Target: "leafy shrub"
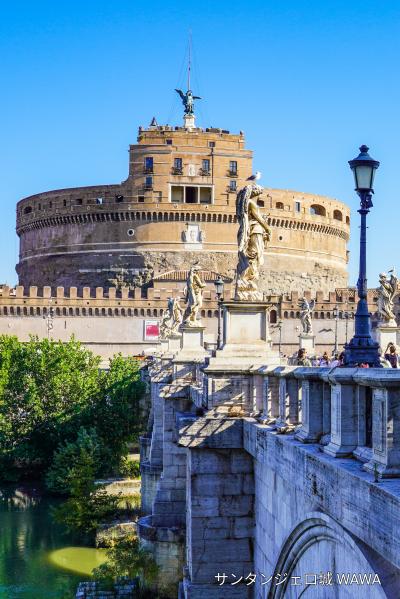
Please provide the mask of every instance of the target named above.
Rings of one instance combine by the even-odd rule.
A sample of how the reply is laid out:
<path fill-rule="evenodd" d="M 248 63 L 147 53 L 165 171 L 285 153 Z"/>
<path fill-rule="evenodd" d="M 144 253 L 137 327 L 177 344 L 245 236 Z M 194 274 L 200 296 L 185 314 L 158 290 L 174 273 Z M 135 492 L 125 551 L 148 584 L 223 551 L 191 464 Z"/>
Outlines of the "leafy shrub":
<path fill-rule="evenodd" d="M 93 571 L 93 575 L 96 580 L 108 587 L 119 579 L 125 577 L 131 579 L 138 578 L 140 582 L 140 586 L 144 588 L 149 585 L 155 582 L 158 572 L 158 567 L 150 553 L 139 545 L 137 537 L 133 535 L 127 535 L 124 537 L 110 542 L 110 546 L 106 549 L 107 555 L 107 561 Z"/>
<path fill-rule="evenodd" d="M 140 462 L 136 460 L 130 460 L 125 455 L 121 460 L 120 464 L 119 469 L 121 476 L 132 478 L 140 478 Z"/>

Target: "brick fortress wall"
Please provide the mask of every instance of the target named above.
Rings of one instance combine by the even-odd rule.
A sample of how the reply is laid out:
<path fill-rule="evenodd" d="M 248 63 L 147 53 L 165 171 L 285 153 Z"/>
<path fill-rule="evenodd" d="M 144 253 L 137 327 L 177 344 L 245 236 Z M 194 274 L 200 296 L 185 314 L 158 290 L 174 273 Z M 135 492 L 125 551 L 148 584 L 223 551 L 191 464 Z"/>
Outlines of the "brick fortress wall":
<path fill-rule="evenodd" d="M 73 334 L 94 351 L 107 358 L 119 351 L 126 355 L 141 352 L 155 346 L 155 341 L 145 340 L 145 321 L 152 320 L 160 321 L 170 296 L 182 298 L 181 304 L 184 308 L 184 280 L 185 272 L 177 273 L 176 281 L 154 281 L 155 287 L 146 290 L 123 288 L 78 288 L 22 287 L 11 288 L 7 286 L 0 287 L 0 334 L 15 334 L 22 340 L 28 340 L 31 333 L 43 337 L 47 336 L 46 319 L 51 307 L 54 314 L 51 337 L 65 341 Z M 354 321 L 353 316 L 358 298 L 354 288 L 344 288 L 328 293 L 307 291 L 305 297 L 317 299 L 313 319 L 313 325 L 318 353 L 333 349 L 336 323 L 333 314 L 334 307 L 338 307 L 338 346 L 344 345 L 346 334 L 349 340 L 353 333 Z M 300 330 L 299 292 L 292 292 L 282 296 L 265 294 L 265 300 L 270 302 L 273 307 L 270 313 L 270 330 L 275 348 L 279 343 L 278 321 L 282 319 L 281 340 L 281 351 L 289 355 L 297 349 Z M 217 325 L 217 307 L 211 274 L 201 273 L 208 283 L 203 295 L 202 321 L 206 329 L 206 340 L 214 342 Z M 369 289 L 368 300 L 374 327 L 377 296 L 376 289 Z M 233 296 L 231 284 L 226 282 L 225 299 Z M 399 300 L 395 297 L 396 306 Z"/>

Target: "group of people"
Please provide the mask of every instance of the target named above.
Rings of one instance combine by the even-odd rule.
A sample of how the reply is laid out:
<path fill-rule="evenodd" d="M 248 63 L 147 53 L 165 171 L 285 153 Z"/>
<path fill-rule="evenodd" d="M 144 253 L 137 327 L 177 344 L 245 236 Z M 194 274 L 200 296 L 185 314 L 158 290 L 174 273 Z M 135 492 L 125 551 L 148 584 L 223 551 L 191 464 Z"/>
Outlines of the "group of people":
<path fill-rule="evenodd" d="M 344 352 L 339 353 L 334 353 L 330 358 L 326 350 L 321 357 L 309 357 L 305 348 L 300 348 L 292 361 L 295 365 L 313 367 L 343 367 L 345 355 Z M 398 354 L 396 345 L 390 341 L 384 353 L 380 352 L 380 362 L 382 367 L 389 368 L 400 368 L 400 359 Z M 358 367 L 369 368 L 368 364 L 361 363 Z"/>

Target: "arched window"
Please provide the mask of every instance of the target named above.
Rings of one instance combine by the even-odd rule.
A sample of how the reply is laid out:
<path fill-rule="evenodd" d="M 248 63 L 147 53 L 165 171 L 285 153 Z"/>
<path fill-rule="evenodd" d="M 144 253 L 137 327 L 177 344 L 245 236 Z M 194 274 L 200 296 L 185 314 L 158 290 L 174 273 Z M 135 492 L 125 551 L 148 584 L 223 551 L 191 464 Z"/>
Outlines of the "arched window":
<path fill-rule="evenodd" d="M 310 214 L 313 215 L 326 216 L 326 210 L 324 206 L 316 204 L 314 204 L 310 206 Z"/>
<path fill-rule="evenodd" d="M 62 311 L 64 316 L 67 316 L 67 309 L 65 306 L 63 309 L 63 311 Z"/>
<path fill-rule="evenodd" d="M 324 312 L 321 312 L 320 314 L 320 318 L 323 319 L 325 318 L 325 316 Z"/>
<path fill-rule="evenodd" d="M 348 216 L 346 216 L 346 224 L 350 224 L 350 217 Z"/>
<path fill-rule="evenodd" d="M 73 316 L 73 309 L 71 306 L 69 309 L 69 316 Z"/>
<path fill-rule="evenodd" d="M 146 312 L 147 316 L 151 316 L 151 310 L 149 309 L 148 308 Z"/>
<path fill-rule="evenodd" d="M 101 310 L 101 316 L 106 316 L 106 310 L 107 309 L 103 308 Z"/>
<path fill-rule="evenodd" d="M 93 308 L 89 307 L 88 312 L 89 312 L 89 316 L 93 316 Z"/>
<path fill-rule="evenodd" d="M 201 310 L 201 317 L 204 318 L 205 318 L 205 310 Z"/>
<path fill-rule="evenodd" d="M 314 318 L 317 319 L 318 319 L 318 312 L 315 312 L 314 314 Z"/>
<path fill-rule="evenodd" d="M 343 216 L 341 211 L 336 209 L 333 213 L 333 218 L 339 221 L 341 221 L 343 220 Z"/>
<path fill-rule="evenodd" d="M 275 310 L 271 310 L 270 313 L 270 323 L 272 324 L 276 324 L 277 322 L 277 311 Z"/>
<path fill-rule="evenodd" d="M 291 311 L 290 313 L 290 317 L 293 318 L 295 317 L 294 312 L 295 311 Z"/>
<path fill-rule="evenodd" d="M 208 310 L 207 315 L 208 318 L 211 318 L 212 316 L 212 311 L 210 310 Z"/>
<path fill-rule="evenodd" d="M 32 212 L 32 207 L 30 206 L 26 206 L 23 211 L 24 214 L 28 214 Z"/>
<path fill-rule="evenodd" d="M 138 316 L 138 310 L 136 307 L 134 310 L 134 316 Z"/>
<path fill-rule="evenodd" d="M 95 308 L 95 316 L 99 316 L 99 308 Z"/>
<path fill-rule="evenodd" d="M 286 310 L 284 313 L 284 318 L 288 318 L 288 313 Z"/>
<path fill-rule="evenodd" d="M 140 316 L 144 316 L 145 315 L 143 307 L 141 310 L 140 308 Z"/>
<path fill-rule="evenodd" d="M 112 308 L 108 308 L 108 316 L 113 316 L 113 312 Z"/>
<path fill-rule="evenodd" d="M 281 202 L 277 202 L 276 205 L 276 209 L 283 210 L 284 210 L 284 204 Z"/>

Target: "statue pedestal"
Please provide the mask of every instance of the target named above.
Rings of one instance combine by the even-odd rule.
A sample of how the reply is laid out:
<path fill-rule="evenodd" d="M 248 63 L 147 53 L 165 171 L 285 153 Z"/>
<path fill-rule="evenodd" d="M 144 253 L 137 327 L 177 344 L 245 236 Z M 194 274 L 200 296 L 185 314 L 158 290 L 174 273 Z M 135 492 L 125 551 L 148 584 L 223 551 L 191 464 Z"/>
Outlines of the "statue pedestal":
<path fill-rule="evenodd" d="M 224 415 L 230 417 L 249 416 L 259 413 L 263 406 L 263 398 L 265 394 L 262 372 L 264 368 L 274 368 L 280 365 L 280 357 L 278 352 L 273 350 L 269 329 L 268 315 L 270 308 L 270 304 L 263 302 L 257 302 L 238 301 L 224 303 L 224 327 L 223 346 L 221 350 L 217 350 L 204 369 L 206 395 L 205 393 L 206 408 L 216 416 Z"/>
<path fill-rule="evenodd" d="M 383 325 L 379 325 L 373 332 L 373 337 L 376 342 L 378 342 L 383 352 L 385 351 L 389 343 L 391 342 L 395 345 L 397 345 L 397 336 L 400 331 L 400 327 Z"/>
<path fill-rule="evenodd" d="M 209 355 L 207 351 L 204 348 L 204 333 L 205 327 L 201 325 L 191 326 L 184 324 L 179 329 L 181 333 L 180 340 L 180 347 L 175 357 L 175 360 L 182 361 L 189 361 L 200 362 L 204 360 L 205 356 Z"/>
<path fill-rule="evenodd" d="M 306 349 L 308 354 L 312 357 L 315 353 L 315 335 L 307 333 L 301 333 L 299 336 L 299 348 L 302 349 Z"/>
<path fill-rule="evenodd" d="M 187 129 L 191 129 L 195 128 L 195 116 L 192 114 L 185 114 L 184 117 L 184 128 Z"/>
<path fill-rule="evenodd" d="M 243 368 L 248 364 L 254 367 L 258 365 L 274 364 L 279 365 L 279 354 L 272 349 L 272 342 L 269 330 L 269 322 L 268 315 L 270 304 L 263 302 L 234 301 L 224 303 L 223 330 L 223 346 L 221 350 L 217 350 L 214 357 L 210 359 L 210 367 L 216 367 L 219 362 L 224 363 L 226 368 L 229 363 L 229 370 L 236 367 Z"/>
<path fill-rule="evenodd" d="M 177 333 L 176 334 L 172 334 L 168 339 L 168 351 L 174 353 L 178 352 L 180 350 L 181 346 L 182 335 Z"/>
<path fill-rule="evenodd" d="M 162 354 L 168 351 L 169 349 L 169 340 L 167 339 L 160 339 L 160 349 L 158 353 Z"/>

